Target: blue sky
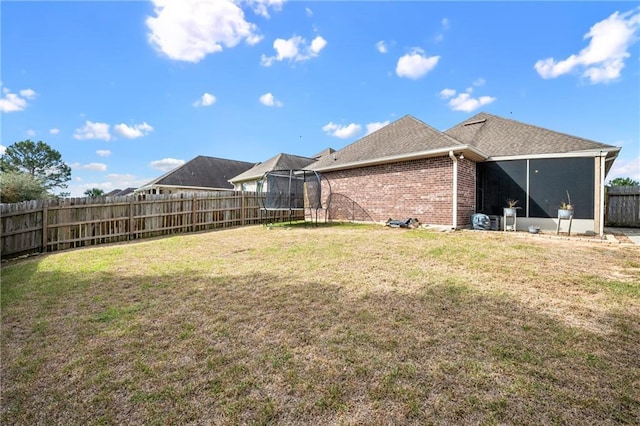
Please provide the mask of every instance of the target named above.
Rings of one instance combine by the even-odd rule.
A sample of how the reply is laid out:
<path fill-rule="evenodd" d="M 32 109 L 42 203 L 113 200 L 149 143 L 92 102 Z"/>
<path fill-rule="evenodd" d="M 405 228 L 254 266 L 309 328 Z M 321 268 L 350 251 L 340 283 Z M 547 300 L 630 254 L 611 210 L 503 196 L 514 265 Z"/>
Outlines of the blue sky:
<path fill-rule="evenodd" d="M 409 114 L 442 131 L 482 111 L 623 148 L 607 179 L 628 176 L 640 181 L 640 8 L 637 2 L 373 2 L 249 0 L 181 1 L 158 0 L 150 2 L 134 1 L 0 2 L 1 37 L 0 152 L 19 140 L 41 140 L 61 152 L 63 160 L 72 167 L 71 196 L 80 196 L 88 188 L 112 189 L 138 187 L 199 154 L 252 162 L 264 161 L 281 152 L 311 156 L 329 147 L 340 149 L 385 124 Z"/>

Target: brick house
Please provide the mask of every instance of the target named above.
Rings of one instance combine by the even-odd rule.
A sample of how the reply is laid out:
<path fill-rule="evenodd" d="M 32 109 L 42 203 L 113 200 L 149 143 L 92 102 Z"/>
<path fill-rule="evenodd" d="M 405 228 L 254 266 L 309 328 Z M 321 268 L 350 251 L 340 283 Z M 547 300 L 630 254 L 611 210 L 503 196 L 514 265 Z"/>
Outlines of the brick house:
<path fill-rule="evenodd" d="M 532 223 L 544 229 L 555 229 L 557 221 L 557 208 L 569 192 L 575 207 L 573 231 L 602 234 L 604 223 L 604 179 L 621 148 L 557 132 L 485 113 L 480 113 L 442 133 L 412 116 L 406 116 L 311 164 L 308 169 L 322 173 L 327 216 L 332 220 L 383 222 L 389 219 L 417 218 L 423 223 L 457 228 L 469 226 L 472 214 L 477 212 L 500 216 L 507 199 L 519 199 L 517 229 L 525 229 Z"/>

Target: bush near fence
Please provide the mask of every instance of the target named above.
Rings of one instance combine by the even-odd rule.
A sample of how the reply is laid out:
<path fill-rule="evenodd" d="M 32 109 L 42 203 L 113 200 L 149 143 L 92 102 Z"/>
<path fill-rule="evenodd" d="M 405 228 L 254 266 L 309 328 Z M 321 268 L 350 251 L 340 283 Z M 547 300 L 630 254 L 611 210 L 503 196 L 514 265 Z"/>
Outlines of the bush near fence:
<path fill-rule="evenodd" d="M 3 259 L 38 252 L 49 252 L 100 244 L 134 240 L 172 234 L 241 226 L 261 223 L 265 216 L 261 208 L 264 204 L 256 192 L 220 191 L 189 194 L 167 194 L 115 197 L 71 198 L 29 201 L 15 204 L 0 204 L 0 223 L 1 255 Z M 304 220 L 304 211 L 278 211 L 269 215 L 269 221 Z"/>

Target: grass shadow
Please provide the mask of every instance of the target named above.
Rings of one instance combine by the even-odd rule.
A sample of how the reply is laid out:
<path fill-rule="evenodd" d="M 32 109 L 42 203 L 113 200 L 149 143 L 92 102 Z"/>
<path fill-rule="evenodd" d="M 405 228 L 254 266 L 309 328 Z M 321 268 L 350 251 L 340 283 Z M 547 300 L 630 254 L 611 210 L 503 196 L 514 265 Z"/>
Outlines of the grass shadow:
<path fill-rule="evenodd" d="M 115 267 L 116 263 L 87 272 L 38 271 L 37 261 L 19 266 L 32 274 L 26 281 L 3 273 L 3 294 L 14 294 L 2 309 L 2 424 L 190 423 L 243 424 L 293 423 L 354 424 L 566 423 L 577 424 L 635 423 L 640 409 L 637 384 L 640 379 L 640 315 L 609 313 L 605 320 L 613 325 L 612 332 L 605 335 L 566 325 L 507 296 L 475 292 L 462 277 L 439 283 L 426 280 L 410 292 L 401 288 L 354 291 L 347 283 L 293 273 L 217 273 L 214 266 L 136 274 L 131 265 Z M 16 286 L 28 285 L 18 293 Z"/>

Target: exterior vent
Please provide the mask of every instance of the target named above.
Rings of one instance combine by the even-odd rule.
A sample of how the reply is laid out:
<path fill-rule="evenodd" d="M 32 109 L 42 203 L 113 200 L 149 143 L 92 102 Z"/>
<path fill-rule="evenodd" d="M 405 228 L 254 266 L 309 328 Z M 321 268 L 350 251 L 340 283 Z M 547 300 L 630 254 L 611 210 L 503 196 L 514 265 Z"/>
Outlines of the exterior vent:
<path fill-rule="evenodd" d="M 483 120 L 478 120 L 470 122 L 464 123 L 464 126 L 475 125 L 473 124 L 478 124 L 486 122 L 487 119 L 481 119 Z"/>

